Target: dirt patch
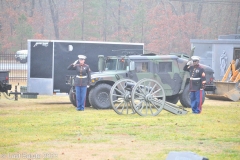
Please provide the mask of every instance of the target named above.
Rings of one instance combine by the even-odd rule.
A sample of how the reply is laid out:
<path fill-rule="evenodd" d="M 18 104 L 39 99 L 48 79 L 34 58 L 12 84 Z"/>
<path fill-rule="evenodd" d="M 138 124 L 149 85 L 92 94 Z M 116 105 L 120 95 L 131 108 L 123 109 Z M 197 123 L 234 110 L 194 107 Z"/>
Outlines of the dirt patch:
<path fill-rule="evenodd" d="M 205 144 L 196 144 L 196 146 L 191 146 L 187 147 L 181 143 L 165 142 L 157 142 L 159 143 L 154 142 L 138 141 L 134 137 L 127 135 L 113 135 L 115 137 L 109 136 L 109 142 L 97 143 L 82 143 L 80 138 L 77 142 L 70 143 L 63 141 L 56 141 L 46 142 L 44 145 L 51 146 L 46 152 L 36 151 L 35 153 L 42 155 L 47 153 L 52 156 L 52 159 L 58 159 L 63 160 L 67 159 L 76 160 L 125 160 L 132 159 L 130 160 L 151 159 L 156 159 L 155 156 L 161 153 L 165 153 L 165 156 L 159 159 L 166 159 L 167 154 L 166 150 L 172 151 L 173 146 L 178 148 L 179 150 L 183 149 L 184 150 L 190 151 L 194 148 L 196 148 L 200 151 L 204 151 L 206 149 Z M 21 144 L 22 149 L 26 145 L 28 146 L 32 144 Z M 43 146 L 43 144 L 39 145 Z"/>
<path fill-rule="evenodd" d="M 205 100 L 203 106 L 209 105 L 214 106 L 221 106 L 225 105 L 234 104 L 238 105 L 240 101 L 240 99 L 238 102 L 228 101 L 220 100 L 216 100 L 205 98 Z"/>

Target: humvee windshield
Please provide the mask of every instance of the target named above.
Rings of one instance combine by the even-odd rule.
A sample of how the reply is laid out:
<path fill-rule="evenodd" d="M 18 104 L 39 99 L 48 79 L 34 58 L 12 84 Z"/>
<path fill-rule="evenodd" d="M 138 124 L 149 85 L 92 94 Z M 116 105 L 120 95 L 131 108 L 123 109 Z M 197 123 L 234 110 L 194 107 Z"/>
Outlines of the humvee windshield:
<path fill-rule="evenodd" d="M 106 62 L 106 69 L 104 70 L 126 70 L 127 66 L 127 63 L 125 59 L 107 59 Z"/>

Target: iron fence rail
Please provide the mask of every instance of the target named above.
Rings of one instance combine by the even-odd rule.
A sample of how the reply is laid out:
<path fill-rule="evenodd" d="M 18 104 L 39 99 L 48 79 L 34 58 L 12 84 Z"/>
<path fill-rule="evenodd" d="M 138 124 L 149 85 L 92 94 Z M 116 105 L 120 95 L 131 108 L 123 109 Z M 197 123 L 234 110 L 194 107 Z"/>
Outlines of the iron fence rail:
<path fill-rule="evenodd" d="M 27 62 L 23 63 L 19 61 L 15 58 L 15 53 L 0 53 L 0 70 L 5 70 L 10 71 L 9 76 L 9 80 L 12 81 L 27 81 L 27 68 L 28 70 Z"/>

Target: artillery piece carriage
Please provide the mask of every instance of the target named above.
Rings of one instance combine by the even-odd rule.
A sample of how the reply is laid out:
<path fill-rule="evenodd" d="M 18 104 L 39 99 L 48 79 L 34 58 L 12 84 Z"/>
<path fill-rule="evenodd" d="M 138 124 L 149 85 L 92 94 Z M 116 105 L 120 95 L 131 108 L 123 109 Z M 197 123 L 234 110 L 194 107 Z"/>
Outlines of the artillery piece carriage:
<path fill-rule="evenodd" d="M 172 103 L 166 102 L 166 98 L 164 89 L 161 84 L 157 81 L 156 80 L 148 79 L 147 80 L 146 78 L 141 80 L 136 83 L 136 82 L 130 79 L 121 79 L 116 82 L 115 83 L 112 87 L 110 91 L 110 99 L 113 110 L 118 114 L 132 114 L 136 113 L 141 116 L 148 116 L 150 115 L 155 116 L 157 115 L 164 109 L 174 114 L 179 115 L 187 114 L 187 112 L 183 107 L 181 108 L 176 105 Z"/>

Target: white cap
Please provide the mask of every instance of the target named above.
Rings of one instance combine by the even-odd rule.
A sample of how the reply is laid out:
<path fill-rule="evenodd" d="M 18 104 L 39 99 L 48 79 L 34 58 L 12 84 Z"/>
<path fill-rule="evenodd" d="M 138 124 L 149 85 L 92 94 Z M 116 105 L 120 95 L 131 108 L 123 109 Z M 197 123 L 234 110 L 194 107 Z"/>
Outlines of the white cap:
<path fill-rule="evenodd" d="M 196 56 L 192 56 L 191 59 L 194 60 L 198 60 L 199 62 L 200 58 L 201 57 Z"/>
<path fill-rule="evenodd" d="M 86 56 L 84 55 L 78 55 L 78 58 L 81 59 L 86 59 Z"/>

